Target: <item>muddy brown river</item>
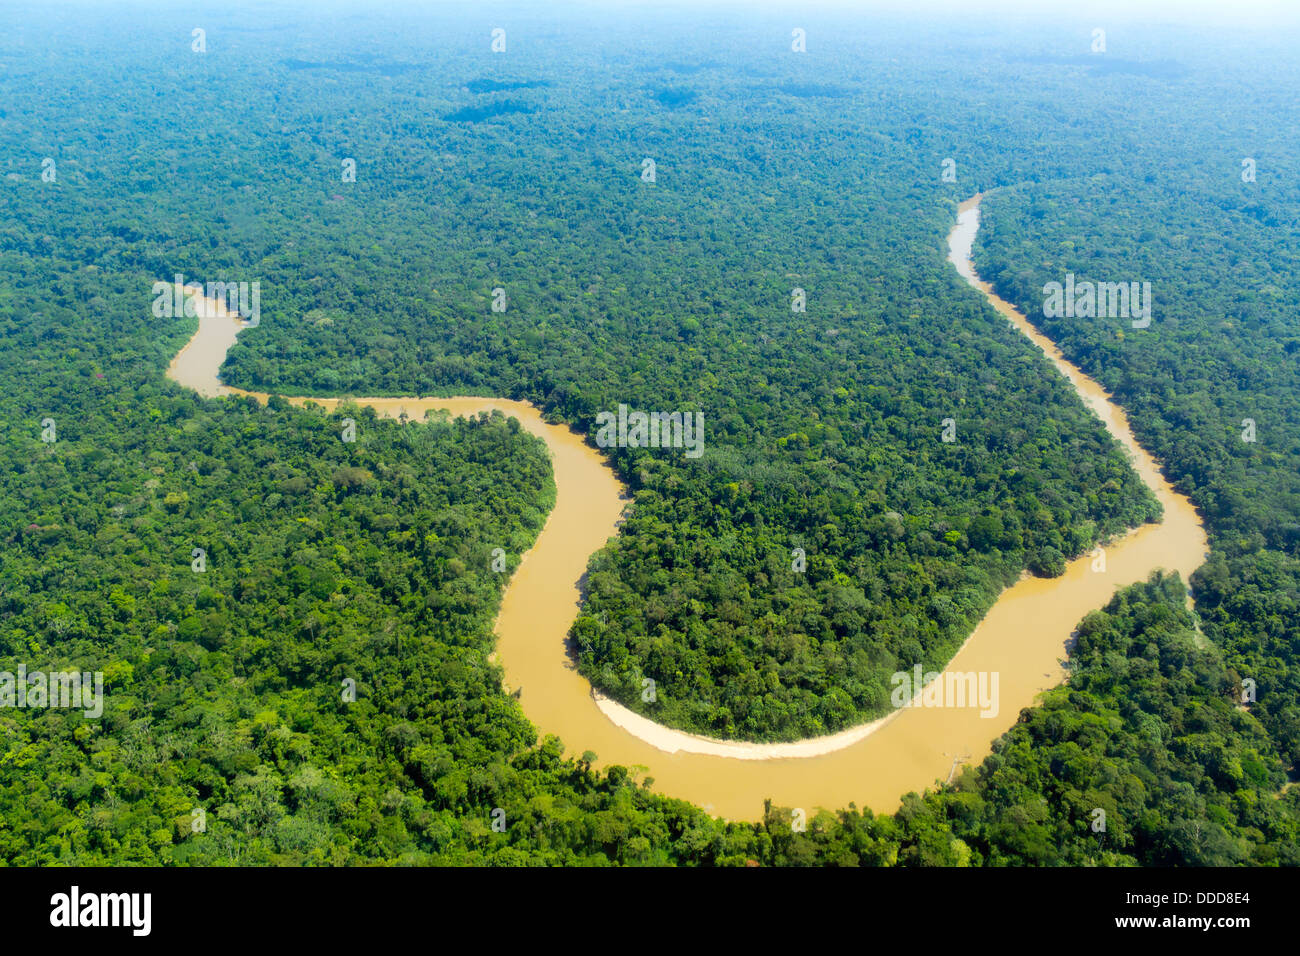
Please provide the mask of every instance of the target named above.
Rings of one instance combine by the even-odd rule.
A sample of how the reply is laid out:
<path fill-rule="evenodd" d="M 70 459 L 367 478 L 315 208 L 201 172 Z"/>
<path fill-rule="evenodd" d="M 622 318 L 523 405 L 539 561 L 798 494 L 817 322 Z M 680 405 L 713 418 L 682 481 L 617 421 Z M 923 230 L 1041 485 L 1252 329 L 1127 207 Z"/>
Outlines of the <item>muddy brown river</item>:
<path fill-rule="evenodd" d="M 1177 570 L 1185 579 L 1203 562 L 1208 543 L 1196 510 L 1163 479 L 1155 461 L 1136 443 L 1124 415 L 1098 384 L 1067 362 L 1055 346 L 976 275 L 969 254 L 979 223 L 979 195 L 960 205 L 958 222 L 948 238 L 949 258 L 959 273 L 1046 355 L 1129 454 L 1135 469 L 1165 507 L 1163 522 L 1138 529 L 1106 545 L 1103 571 L 1092 555 L 1070 561 L 1062 578 L 1024 578 L 1003 592 L 944 672 L 997 674 L 997 716 L 984 716 L 981 707 L 907 706 L 873 722 L 829 736 L 782 744 L 758 744 L 710 739 L 667 728 L 598 695 L 576 671 L 566 651 L 566 637 L 579 608 L 578 583 L 589 560 L 615 533 L 626 502 L 623 489 L 603 456 L 565 426 L 546 423 L 531 404 L 491 398 L 353 398 L 383 415 L 421 420 L 428 409 L 444 409 L 460 416 L 497 408 L 547 443 L 554 469 L 558 500 L 539 536 L 508 584 L 496 623 L 497 653 L 508 688 L 519 691 L 522 710 L 542 734 L 558 734 L 572 755 L 594 750 L 600 764 L 642 768 L 655 790 L 699 805 L 734 821 L 760 819 L 765 798 L 815 814 L 818 808 L 836 810 L 852 804 L 893 813 L 905 792 L 923 790 L 947 779 L 956 765 L 982 761 L 994 742 L 1041 693 L 1065 680 L 1061 664 L 1071 632 L 1085 615 L 1105 604 L 1117 588 L 1144 580 L 1154 568 Z M 199 329 L 170 365 L 168 377 L 208 397 L 250 393 L 220 385 L 217 371 L 240 329 L 240 321 L 212 301 L 202 300 Z M 288 398 L 298 406 L 309 400 L 333 409 L 338 398 Z"/>

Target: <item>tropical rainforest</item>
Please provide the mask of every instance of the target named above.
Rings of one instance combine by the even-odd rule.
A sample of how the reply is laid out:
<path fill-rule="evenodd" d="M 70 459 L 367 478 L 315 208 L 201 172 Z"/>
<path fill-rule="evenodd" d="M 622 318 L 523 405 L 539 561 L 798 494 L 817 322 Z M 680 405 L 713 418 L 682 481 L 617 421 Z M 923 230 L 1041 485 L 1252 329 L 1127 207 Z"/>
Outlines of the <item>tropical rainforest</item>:
<path fill-rule="evenodd" d="M 385 13 L 278 5 L 121 18 L 93 8 L 0 16 L 0 154 L 5 162 L 0 252 L 0 669 L 102 671 L 105 712 L 0 709 L 0 860 L 13 864 L 1300 865 L 1300 261 L 1297 36 L 1116 23 L 1105 55 L 1087 55 L 1091 22 L 807 18 L 807 52 L 793 53 L 787 18 L 705 8 L 671 18 L 503 5 Z M 825 806 L 795 832 L 788 808 L 769 806 L 760 823 L 728 822 L 656 791 L 653 780 L 531 726 L 493 659 L 493 623 L 508 576 L 491 571 L 494 547 L 518 558 L 539 533 L 557 493 L 543 444 L 501 414 L 402 425 L 363 409 L 199 397 L 163 376 L 197 320 L 152 315 L 152 283 L 176 275 L 260 282 L 261 318 L 228 353 L 224 382 L 281 395 L 497 395 L 529 401 L 595 443 L 596 415 L 619 406 L 704 414 L 705 454 L 636 447 L 604 449 L 632 497 L 618 536 L 592 558 L 574 631 L 575 664 L 597 689 L 662 724 L 717 737 L 778 742 L 833 732 L 887 713 L 891 672 L 945 665 L 1005 587 L 1025 573 L 1042 575 L 1161 514 L 1122 450 L 1043 355 L 959 279 L 943 256 L 958 201 L 983 191 L 978 269 L 1126 409 L 1136 435 L 1205 518 L 1213 552 L 1191 581 L 1156 572 L 1080 622 L 1064 683 L 1026 710 L 984 761 L 885 812 Z M 1116 320 L 1045 317 L 1042 286 L 1067 274 L 1153 284 L 1151 327 Z M 355 444 L 337 440 L 343 414 L 359 422 Z"/>

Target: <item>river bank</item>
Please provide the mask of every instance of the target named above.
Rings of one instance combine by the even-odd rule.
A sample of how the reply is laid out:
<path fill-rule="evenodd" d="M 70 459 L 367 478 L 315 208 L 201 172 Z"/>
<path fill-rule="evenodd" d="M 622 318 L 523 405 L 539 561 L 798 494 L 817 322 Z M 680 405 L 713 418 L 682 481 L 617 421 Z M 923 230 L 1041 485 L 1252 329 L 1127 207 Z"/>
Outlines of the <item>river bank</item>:
<path fill-rule="evenodd" d="M 1042 692 L 1063 682 L 1066 645 L 1078 621 L 1107 602 L 1116 589 L 1145 579 L 1155 567 L 1176 570 L 1186 579 L 1201 562 L 1208 545 L 1199 517 L 1189 502 L 1165 481 L 1154 460 L 1136 443 L 1124 415 L 1098 384 L 1068 363 L 1054 345 L 978 277 L 969 256 L 979 226 L 979 195 L 963 203 L 949 239 L 949 258 L 960 275 L 1045 353 L 1130 455 L 1136 470 L 1164 506 L 1164 521 L 1137 529 L 1106 547 L 1105 570 L 1095 570 L 1089 555 L 1070 562 L 1061 578 L 1024 578 L 1003 593 L 943 672 L 997 674 L 999 694 L 996 715 L 976 707 L 906 707 L 859 727 L 803 741 L 765 744 L 716 740 L 664 727 L 593 691 L 568 654 L 566 638 L 580 604 L 579 583 L 590 557 L 613 536 L 626 503 L 625 492 L 604 457 L 568 427 L 546 423 L 531 404 L 492 398 L 352 398 L 384 415 L 419 421 L 432 408 L 463 416 L 497 408 L 547 443 L 558 488 L 556 506 L 508 585 L 496 623 L 497 653 L 508 687 L 519 692 L 521 707 L 541 733 L 560 735 L 570 753 L 596 752 L 599 764 L 642 768 L 659 792 L 690 801 L 729 819 L 754 820 L 762 816 L 764 799 L 812 812 L 855 804 L 881 812 L 894 812 L 902 795 L 946 779 L 958 764 L 981 761 L 993 743 Z M 217 304 L 205 301 L 198 330 L 169 367 L 168 377 L 207 396 L 250 394 L 265 402 L 267 396 L 222 386 L 216 375 L 241 323 Z M 289 398 L 297 406 L 312 400 L 332 410 L 340 398 Z"/>

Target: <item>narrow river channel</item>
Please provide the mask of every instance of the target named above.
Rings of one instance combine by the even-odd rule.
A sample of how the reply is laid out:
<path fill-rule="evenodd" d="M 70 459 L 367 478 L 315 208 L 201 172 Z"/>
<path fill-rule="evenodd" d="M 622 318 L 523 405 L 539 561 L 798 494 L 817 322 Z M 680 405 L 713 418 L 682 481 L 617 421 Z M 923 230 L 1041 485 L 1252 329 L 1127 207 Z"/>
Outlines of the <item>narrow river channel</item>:
<path fill-rule="evenodd" d="M 960 275 L 1045 353 L 1130 455 L 1135 469 L 1164 505 L 1163 522 L 1138 529 L 1106 546 L 1104 571 L 1095 571 L 1089 555 L 1070 562 L 1062 578 L 1023 578 L 1000 597 L 948 666 L 948 672 L 997 672 L 999 697 L 996 716 L 983 716 L 980 707 L 912 707 L 834 735 L 785 744 L 758 744 L 710 739 L 663 727 L 597 694 L 575 670 L 566 650 L 566 637 L 579 608 L 578 584 L 590 557 L 614 535 L 625 503 L 624 491 L 604 457 L 567 427 L 545 423 L 531 404 L 491 398 L 356 398 L 383 415 L 421 420 L 428 409 L 444 409 L 461 416 L 498 408 L 545 442 L 552 456 L 558 499 L 540 535 L 508 585 L 496 624 L 497 652 L 508 688 L 520 690 L 520 706 L 541 734 L 558 734 L 571 754 L 594 751 L 600 764 L 643 768 L 658 792 L 690 801 L 731 820 L 757 820 L 765 801 L 805 809 L 810 818 L 820 808 L 835 810 L 852 803 L 881 812 L 894 812 L 902 795 L 946 779 L 956 764 L 978 762 L 1040 692 L 1062 683 L 1066 642 L 1081 618 L 1105 604 L 1117 588 L 1143 580 L 1157 567 L 1177 571 L 1186 579 L 1203 561 L 1208 542 L 1195 508 L 1163 479 L 1155 461 L 1136 443 L 1124 415 L 1098 384 L 1067 362 L 1055 346 L 977 276 L 969 255 L 979 224 L 979 195 L 960 205 L 958 222 L 948 238 L 949 258 Z M 217 373 L 240 328 L 239 320 L 210 300 L 202 300 L 199 329 L 170 365 L 168 377 L 204 395 L 264 395 L 221 386 Z M 309 400 L 333 409 L 338 398 L 287 399 L 298 406 Z"/>

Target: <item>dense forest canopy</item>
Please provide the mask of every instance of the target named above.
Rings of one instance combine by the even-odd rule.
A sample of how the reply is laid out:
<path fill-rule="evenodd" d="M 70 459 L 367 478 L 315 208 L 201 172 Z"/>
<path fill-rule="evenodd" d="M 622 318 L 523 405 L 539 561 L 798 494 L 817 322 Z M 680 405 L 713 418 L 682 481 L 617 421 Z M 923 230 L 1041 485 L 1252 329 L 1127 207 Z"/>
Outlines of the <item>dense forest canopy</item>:
<path fill-rule="evenodd" d="M 653 52 L 592 45 L 589 30 L 537 40 L 522 28 L 503 58 L 467 46 L 440 63 L 434 84 L 418 37 L 362 36 L 352 49 L 305 67 L 264 38 L 239 40 L 239 77 L 183 60 L 157 74 L 155 110 L 180 104 L 185 115 L 230 115 L 232 99 L 248 112 L 233 151 L 224 125 L 152 156 L 137 141 L 142 118 L 126 111 L 97 130 L 95 152 L 127 179 L 101 198 L 111 250 L 85 250 L 99 262 L 137 263 L 148 275 L 256 277 L 266 320 L 240 337 L 224 372 L 230 385 L 300 394 L 478 394 L 525 398 L 590 434 L 601 411 L 619 407 L 703 413 L 707 451 L 698 461 L 649 449 L 611 449 L 636 498 L 622 537 L 595 561 L 581 634 L 583 671 L 603 690 L 639 709 L 643 677 L 657 681 L 655 720 L 724 737 L 793 739 L 834 731 L 887 711 L 890 673 L 944 664 L 1006 584 L 1027 567 L 1059 574 L 1060 561 L 1158 514 L 1153 501 L 1102 427 L 1030 344 L 968 294 L 936 253 L 936 238 L 971 185 L 939 182 L 939 158 L 914 147 L 909 106 L 847 66 L 841 97 L 809 84 L 823 68 L 777 48 L 757 57 L 734 36 L 730 70 L 698 39 L 661 37 L 702 68 L 688 74 L 696 99 L 664 102 L 644 80 Z M 446 116 L 447 107 L 528 96 L 531 113 L 470 122 Z M 46 206 L 58 243 L 85 243 Z M 216 148 L 225 156 L 217 181 L 201 173 Z M 804 290 L 807 312 L 792 313 L 792 290 Z M 791 570 L 795 547 L 808 556 L 805 574 Z M 356 182 L 343 182 L 343 158 L 356 160 Z M 644 157 L 655 160 L 655 182 L 642 179 Z M 494 288 L 505 290 L 505 312 L 494 311 Z M 889 132 L 862 130 L 864 112 Z M 940 440 L 950 417 L 960 440 Z M 145 153 L 122 169 L 121 152 Z M 60 188 L 73 194 L 81 169 Z"/>
<path fill-rule="evenodd" d="M 0 655 L 0 669 L 77 667 L 106 674 L 104 720 L 59 711 L 1 713 L 0 858 L 10 862 L 1124 864 L 1298 862 L 1294 766 L 1300 751 L 1300 412 L 1296 412 L 1300 206 L 1294 37 L 1116 23 L 1104 59 L 1087 55 L 1092 24 L 942 22 L 696 12 L 647 22 L 596 13 L 501 7 L 373 14 L 286 7 L 123 20 L 93 8 L 0 16 L 5 217 L 0 222 Z M 945 663 L 1006 585 L 1160 515 L 1121 450 L 1042 355 L 958 279 L 943 255 L 958 200 L 988 190 L 976 264 L 1129 411 L 1135 431 L 1206 517 L 1216 552 L 1194 580 L 1194 612 L 1172 577 L 1128 589 L 1081 625 L 1069 683 L 1026 714 L 983 765 L 883 816 L 832 806 L 796 834 L 783 807 L 755 826 L 717 822 L 620 767 L 596 771 L 580 740 L 540 741 L 487 659 L 503 578 L 488 569 L 492 547 L 522 553 L 543 525 L 555 491 L 542 445 L 499 416 L 403 426 L 367 412 L 197 398 L 162 377 L 195 320 L 152 318 L 150 289 L 160 279 L 259 281 L 262 319 L 231 351 L 222 378 L 236 386 L 293 395 L 496 395 L 529 400 L 594 441 L 599 412 L 628 407 L 704 414 L 706 452 L 697 460 L 667 449 L 606 449 L 634 497 L 620 535 L 593 558 L 579 622 L 580 669 L 602 690 L 662 723 L 719 736 L 771 741 L 828 733 L 887 712 L 890 673 Z M 1042 316 L 1042 286 L 1067 274 L 1153 283 L 1152 326 Z M 1117 822 L 1100 841 L 1087 822 L 1097 806 Z M 343 414 L 361 423 L 355 445 L 336 440 Z M 1237 706 L 1245 677 L 1259 684 L 1258 702 Z M 807 30 L 807 53 L 791 52 L 791 27 Z M 506 52 L 493 54 L 491 30 L 505 25 Z"/>

